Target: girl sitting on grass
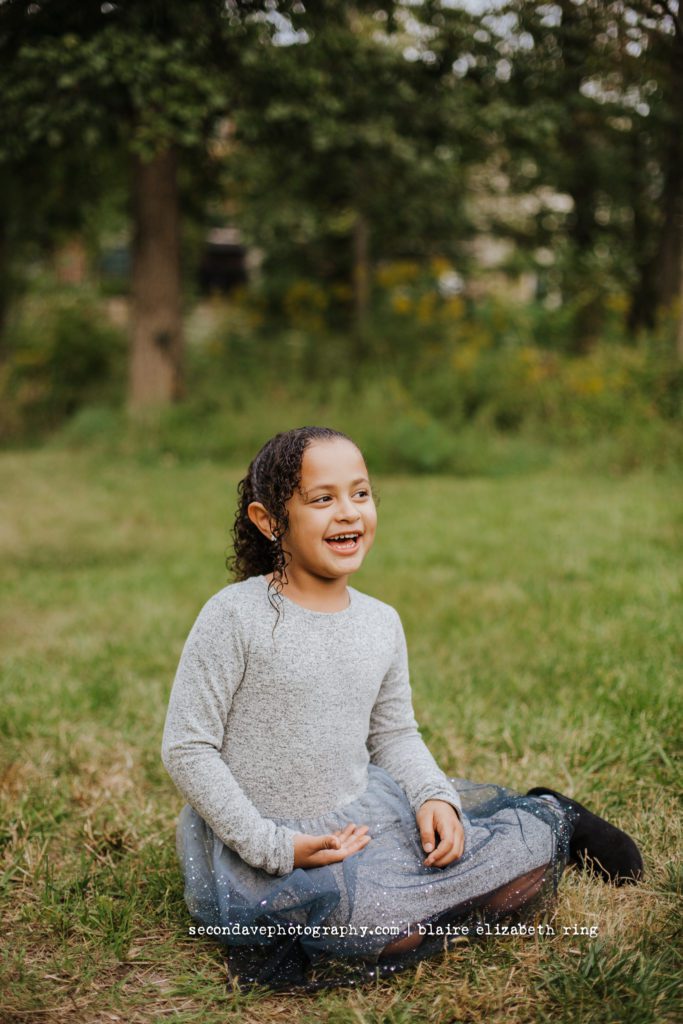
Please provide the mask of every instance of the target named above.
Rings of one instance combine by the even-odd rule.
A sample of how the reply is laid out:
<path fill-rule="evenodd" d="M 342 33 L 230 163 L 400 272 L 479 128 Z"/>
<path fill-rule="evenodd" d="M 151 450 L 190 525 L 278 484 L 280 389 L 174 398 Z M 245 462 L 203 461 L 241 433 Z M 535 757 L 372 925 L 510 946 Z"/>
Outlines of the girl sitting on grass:
<path fill-rule="evenodd" d="M 544 786 L 522 795 L 502 786 L 446 777 L 423 742 L 413 713 L 405 637 L 399 615 L 391 606 L 348 585 L 349 576 L 360 568 L 375 539 L 377 512 L 363 454 L 347 436 L 329 428 L 303 427 L 276 435 L 261 448 L 238 487 L 240 500 L 234 527 L 234 581 L 208 599 L 185 642 L 170 698 L 162 745 L 163 764 L 187 802 L 178 819 L 176 837 L 193 933 L 210 935 L 226 945 L 233 974 L 243 983 L 312 989 L 382 976 L 442 950 L 451 936 L 473 935 L 508 915 L 521 921 L 554 892 L 566 863 L 593 868 L 614 885 L 639 880 L 643 862 L 633 839 L 574 801 Z"/>

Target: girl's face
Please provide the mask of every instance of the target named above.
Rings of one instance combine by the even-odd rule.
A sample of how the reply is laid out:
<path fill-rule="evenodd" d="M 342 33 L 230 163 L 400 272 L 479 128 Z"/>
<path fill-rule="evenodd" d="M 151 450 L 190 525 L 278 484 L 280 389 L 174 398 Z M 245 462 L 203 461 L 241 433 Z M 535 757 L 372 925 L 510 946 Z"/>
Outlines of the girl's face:
<path fill-rule="evenodd" d="M 345 576 L 358 570 L 374 541 L 377 515 L 363 456 L 352 442 L 340 438 L 311 443 L 305 450 L 302 460 L 300 485 L 288 502 L 289 529 L 282 539 L 285 549 L 291 552 L 291 568 L 319 577 L 330 579 Z"/>

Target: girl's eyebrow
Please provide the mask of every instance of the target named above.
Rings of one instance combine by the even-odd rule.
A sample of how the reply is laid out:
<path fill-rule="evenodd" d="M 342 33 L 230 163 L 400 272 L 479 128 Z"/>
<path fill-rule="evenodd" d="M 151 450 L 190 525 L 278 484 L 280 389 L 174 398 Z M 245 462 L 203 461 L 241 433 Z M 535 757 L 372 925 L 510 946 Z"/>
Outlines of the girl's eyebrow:
<path fill-rule="evenodd" d="M 310 493 L 318 489 L 331 490 L 335 489 L 336 485 L 334 484 L 320 483 L 322 484 L 315 484 L 308 489 L 307 493 Z M 361 483 L 370 483 L 366 477 L 361 477 L 352 481 L 350 486 L 356 486 Z"/>

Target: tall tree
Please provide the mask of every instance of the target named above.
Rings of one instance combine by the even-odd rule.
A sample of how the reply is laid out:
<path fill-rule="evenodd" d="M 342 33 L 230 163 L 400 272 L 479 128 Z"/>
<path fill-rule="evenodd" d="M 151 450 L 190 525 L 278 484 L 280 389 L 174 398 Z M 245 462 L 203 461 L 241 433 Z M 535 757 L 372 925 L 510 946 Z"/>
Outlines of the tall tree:
<path fill-rule="evenodd" d="M 497 90 L 502 109 L 507 109 L 504 129 L 506 164 L 514 192 L 544 185 L 570 197 L 572 207 L 546 231 L 544 210 L 538 217 L 537 232 L 528 237 L 529 248 L 540 243 L 566 251 L 561 285 L 565 298 L 578 303 L 574 346 L 580 351 L 590 346 L 600 332 L 604 288 L 618 286 L 632 294 L 630 326 L 653 325 L 658 308 L 669 306 L 680 293 L 683 181 L 681 172 L 683 71 L 680 13 L 677 0 L 587 0 L 580 4 L 565 0 L 552 4 L 529 0 L 511 0 L 501 10 L 484 18 L 495 38 L 494 49 L 504 48 L 511 72 Z"/>
<path fill-rule="evenodd" d="M 636 0 L 631 4 L 634 41 L 642 57 L 641 88 L 645 87 L 649 115 L 645 129 L 634 141 L 635 162 L 641 173 L 641 196 L 645 196 L 645 204 L 634 199 L 634 222 L 638 222 L 639 233 L 637 255 L 638 276 L 630 315 L 631 327 L 653 326 L 657 309 L 671 307 L 676 301 L 680 304 L 679 353 L 683 360 L 683 20 L 677 0 Z M 651 187 L 655 170 L 655 190 Z"/>
<path fill-rule="evenodd" d="M 315 274 L 344 277 L 351 285 L 357 334 L 361 339 L 370 296 L 370 263 L 374 258 L 461 251 L 466 228 L 464 172 L 472 145 L 477 145 L 475 85 L 459 82 L 451 66 L 474 29 L 468 13 L 434 4 L 345 3 L 329 0 L 292 10 L 290 36 L 280 46 L 261 51 L 248 66 L 244 87 L 250 99 L 237 111 L 234 165 L 239 191 L 242 221 L 250 236 L 272 254 L 291 251 L 293 238 Z"/>
<path fill-rule="evenodd" d="M 75 154 L 86 165 L 92 153 L 129 154 L 131 207 L 134 228 L 129 405 L 132 411 L 180 398 L 183 393 L 183 356 L 178 168 L 185 158 L 205 154 L 216 123 L 234 104 L 240 60 L 249 39 L 268 37 L 269 23 L 257 17 L 274 5 L 253 3 L 225 3 L 220 0 L 151 0 L 143 5 L 132 2 L 72 4 L 69 0 L 7 0 L 0 8 L 0 84 L 3 100 L 0 116 L 0 158 L 8 173 L 17 172 L 21 161 L 57 162 Z"/>

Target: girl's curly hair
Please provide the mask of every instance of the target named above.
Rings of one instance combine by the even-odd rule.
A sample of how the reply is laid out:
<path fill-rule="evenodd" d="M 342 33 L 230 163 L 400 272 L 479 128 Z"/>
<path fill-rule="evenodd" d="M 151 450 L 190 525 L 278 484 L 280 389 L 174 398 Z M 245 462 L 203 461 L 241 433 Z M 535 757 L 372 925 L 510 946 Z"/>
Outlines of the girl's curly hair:
<path fill-rule="evenodd" d="M 286 568 L 291 554 L 282 547 L 282 538 L 289 528 L 289 520 L 286 505 L 300 483 L 302 459 L 306 448 L 314 441 L 341 438 L 356 443 L 342 432 L 326 427 L 306 426 L 279 433 L 265 443 L 250 464 L 246 475 L 238 484 L 238 505 L 232 530 L 234 554 L 226 559 L 226 566 L 237 582 L 257 575 L 274 574 L 268 588 L 269 603 L 279 612 L 275 598 L 281 594 L 283 583 L 287 582 Z M 248 517 L 247 508 L 252 501 L 260 501 L 268 511 L 274 524 L 272 540 L 268 540 Z"/>

